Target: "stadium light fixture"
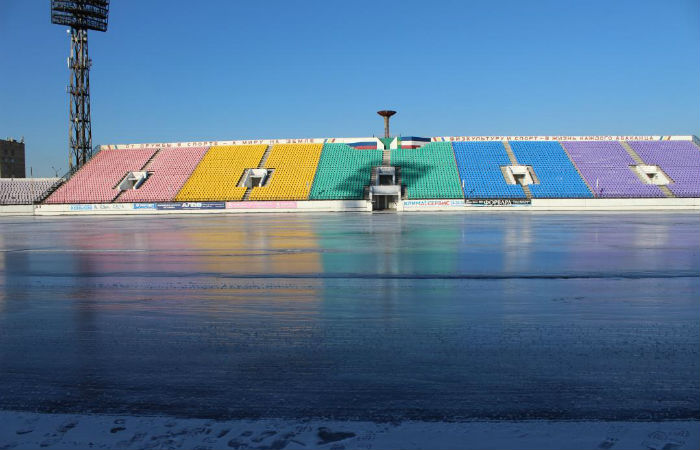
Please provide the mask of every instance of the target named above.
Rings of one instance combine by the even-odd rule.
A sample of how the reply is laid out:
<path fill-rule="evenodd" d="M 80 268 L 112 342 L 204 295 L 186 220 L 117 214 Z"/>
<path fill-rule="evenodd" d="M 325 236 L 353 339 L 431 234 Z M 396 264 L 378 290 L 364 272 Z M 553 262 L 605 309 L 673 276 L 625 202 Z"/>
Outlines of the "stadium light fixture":
<path fill-rule="evenodd" d="M 109 0 L 51 0 L 51 23 L 68 26 L 71 40 L 71 51 L 68 63 L 71 72 L 68 92 L 70 96 L 69 107 L 69 118 L 70 122 L 69 133 L 69 169 L 71 173 L 76 171 L 89 160 L 93 152 L 92 145 L 89 82 L 89 71 L 92 64 L 88 54 L 88 29 L 103 32 L 107 30 L 109 10 Z"/>

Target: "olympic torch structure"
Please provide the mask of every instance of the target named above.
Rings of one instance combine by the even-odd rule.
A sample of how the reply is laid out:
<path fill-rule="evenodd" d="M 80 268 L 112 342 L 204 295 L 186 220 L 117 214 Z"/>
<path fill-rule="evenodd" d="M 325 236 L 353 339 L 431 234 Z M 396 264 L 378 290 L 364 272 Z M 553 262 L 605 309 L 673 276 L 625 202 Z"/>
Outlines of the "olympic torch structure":
<path fill-rule="evenodd" d="M 92 155 L 91 119 L 90 104 L 90 87 L 89 74 L 91 63 L 88 52 L 88 30 L 106 32 L 107 28 L 109 8 L 109 0 L 51 0 L 51 22 L 55 24 L 70 26 L 71 49 L 68 64 L 70 71 L 70 83 L 68 89 L 69 97 L 69 117 L 70 121 L 69 134 L 69 169 L 71 173 L 76 171 L 89 160 Z"/>
<path fill-rule="evenodd" d="M 377 112 L 377 115 L 378 114 L 384 118 L 385 128 L 385 138 L 389 138 L 390 136 L 389 121 L 390 117 L 397 113 L 395 112 L 397 111 L 389 110 L 382 110 Z"/>

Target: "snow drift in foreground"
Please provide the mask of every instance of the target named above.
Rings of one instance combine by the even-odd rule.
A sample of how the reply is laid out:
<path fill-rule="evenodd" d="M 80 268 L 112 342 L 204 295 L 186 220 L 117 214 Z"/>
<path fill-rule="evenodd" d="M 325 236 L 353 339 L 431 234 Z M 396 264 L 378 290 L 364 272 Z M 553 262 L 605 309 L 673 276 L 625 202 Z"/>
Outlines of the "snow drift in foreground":
<path fill-rule="evenodd" d="M 483 421 L 453 423 L 408 421 L 399 423 L 381 423 L 357 421 L 291 420 L 276 419 L 219 421 L 202 419 L 182 419 L 166 417 L 148 417 L 97 415 L 50 414 L 0 411 L 0 449 L 47 448 L 75 449 L 82 448 L 163 449 L 195 448 L 200 449 L 345 449 L 403 448 L 408 449 L 429 448 L 442 449 L 465 448 L 493 449 L 647 449 L 662 450 L 695 449 L 700 448 L 700 421 L 639 422 Z"/>

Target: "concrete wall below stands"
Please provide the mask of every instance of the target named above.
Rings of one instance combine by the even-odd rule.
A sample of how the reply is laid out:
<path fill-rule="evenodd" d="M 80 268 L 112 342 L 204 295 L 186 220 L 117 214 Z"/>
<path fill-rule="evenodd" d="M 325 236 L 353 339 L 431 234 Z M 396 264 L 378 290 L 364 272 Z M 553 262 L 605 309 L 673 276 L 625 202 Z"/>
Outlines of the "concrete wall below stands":
<path fill-rule="evenodd" d="M 532 208 L 552 210 L 589 210 L 589 209 L 614 211 L 623 210 L 657 210 L 680 209 L 700 209 L 700 198 L 645 198 L 641 199 L 532 199 Z"/>
<path fill-rule="evenodd" d="M 0 205 L 0 215 L 34 215 L 34 205 Z"/>
<path fill-rule="evenodd" d="M 86 204 L 72 205 L 68 204 L 52 205 L 38 205 L 34 214 L 39 215 L 119 215 L 150 214 L 199 214 L 232 213 L 295 212 L 346 212 L 371 211 L 371 205 L 365 200 L 332 200 L 328 201 L 269 201 L 217 202 L 183 202 L 161 203 L 128 203 Z"/>
<path fill-rule="evenodd" d="M 532 199 L 530 204 L 509 204 L 509 200 L 494 201 L 481 205 L 469 205 L 460 200 L 412 200 L 404 201 L 401 210 L 405 212 L 422 211 L 529 211 L 639 211 L 668 210 L 700 210 L 700 198 L 644 198 L 642 199 Z"/>
<path fill-rule="evenodd" d="M 300 213 L 329 212 L 371 212 L 371 203 L 364 200 L 333 200 L 329 201 L 216 202 L 146 203 L 73 204 L 45 205 L 18 205 L 0 206 L 0 215 L 104 215 L 167 214 L 222 214 L 280 212 Z M 399 203 L 398 210 L 405 212 L 431 212 L 443 211 L 466 212 L 489 211 L 582 211 L 652 211 L 675 210 L 700 210 L 700 198 L 651 198 L 647 199 L 532 199 L 531 203 L 519 203 L 506 200 L 489 201 L 478 204 L 469 204 L 461 200 L 436 199 L 432 200 L 406 200 Z"/>

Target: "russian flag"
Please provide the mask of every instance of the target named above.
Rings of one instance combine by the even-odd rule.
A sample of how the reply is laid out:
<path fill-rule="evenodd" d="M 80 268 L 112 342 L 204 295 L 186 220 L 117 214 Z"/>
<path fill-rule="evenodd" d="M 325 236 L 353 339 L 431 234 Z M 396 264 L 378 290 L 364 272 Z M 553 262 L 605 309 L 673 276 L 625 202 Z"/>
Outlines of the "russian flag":
<path fill-rule="evenodd" d="M 401 137 L 401 143 L 400 145 L 402 149 L 412 149 L 419 148 L 425 145 L 430 142 L 431 142 L 431 138 L 419 137 L 413 136 Z"/>
<path fill-rule="evenodd" d="M 348 145 L 354 148 L 359 149 L 377 149 L 377 142 L 375 141 L 367 141 L 365 142 L 356 142 L 348 143 Z"/>

